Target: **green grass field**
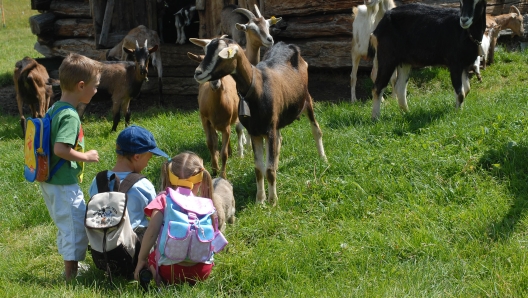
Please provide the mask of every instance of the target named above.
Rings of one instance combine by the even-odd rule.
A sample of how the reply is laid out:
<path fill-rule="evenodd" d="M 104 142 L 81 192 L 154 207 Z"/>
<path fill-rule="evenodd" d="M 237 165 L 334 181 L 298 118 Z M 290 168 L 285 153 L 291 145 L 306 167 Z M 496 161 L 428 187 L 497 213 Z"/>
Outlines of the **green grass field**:
<path fill-rule="evenodd" d="M 228 178 L 233 183 L 237 207 L 237 223 L 227 226 L 228 249 L 215 256 L 216 265 L 209 279 L 192 287 L 188 285 L 166 286 L 145 296 L 211 297 L 528 297 L 528 141 L 528 52 L 507 52 L 501 48 L 496 54 L 496 63 L 482 71 L 484 83 L 472 79 L 472 88 L 463 110 L 454 110 L 454 96 L 447 69 L 433 68 L 413 72 L 408 89 L 409 113 L 401 114 L 396 101 L 388 94 L 378 122 L 370 121 L 371 101 L 360 104 L 316 102 L 316 115 L 324 134 L 323 139 L 329 162 L 324 164 L 318 157 L 307 119 L 303 118 L 282 130 L 283 142 L 278 173 L 278 203 L 276 207 L 255 204 L 256 191 L 252 154 L 247 148 L 245 158 L 231 158 L 228 162 Z M 63 265 L 55 244 L 56 228 L 50 219 L 37 184 L 25 182 L 23 175 L 23 143 L 17 116 L 0 115 L 0 297 L 102 297 L 113 296 L 134 297 L 143 295 L 135 282 L 118 279 L 115 286 L 109 284 L 102 271 L 96 270 L 89 255 L 86 262 L 92 266 L 88 273 L 66 286 L 61 276 Z M 150 108 L 132 115 L 132 122 L 152 130 L 160 147 L 171 155 L 188 149 L 204 157 L 206 167 L 210 170 L 209 156 L 198 113 Z M 117 134 L 110 133 L 111 119 L 109 114 L 104 118 L 89 116 L 83 120 L 87 149 L 98 149 L 101 159 L 99 163 L 86 165 L 85 180 L 81 185 L 86 194 L 91 179 L 97 172 L 111 167 L 115 160 L 113 149 Z M 23 20 L 15 29 L 8 23 L 0 36 L 3 45 L 12 40 L 19 48 L 30 49 L 35 40 Z M 0 73 L 9 72 L 22 54 L 1 47 Z M 158 186 L 161 158 L 153 158 L 144 173 Z M 15 6 L 13 1 L 4 1 L 4 7 Z M 23 19 L 32 12 L 26 10 Z"/>

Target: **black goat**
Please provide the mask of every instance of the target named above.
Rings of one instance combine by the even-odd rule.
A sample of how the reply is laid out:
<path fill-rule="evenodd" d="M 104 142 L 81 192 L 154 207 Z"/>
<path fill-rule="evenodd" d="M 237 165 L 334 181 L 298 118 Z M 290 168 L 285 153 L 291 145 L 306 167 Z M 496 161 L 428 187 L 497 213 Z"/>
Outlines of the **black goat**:
<path fill-rule="evenodd" d="M 386 13 L 372 34 L 370 42 L 376 51 L 377 67 L 373 69 L 374 87 L 372 92 L 373 100 L 372 118 L 377 119 L 380 115 L 381 97 L 396 68 L 398 72 L 398 76 L 395 86 L 395 90 L 400 107 L 403 111 L 408 111 L 406 96 L 406 89 L 411 67 L 438 66 L 447 66 L 451 75 L 451 81 L 456 94 L 456 107 L 461 108 L 464 100 L 470 89 L 467 71 L 474 63 L 479 53 L 479 48 L 486 26 L 486 0 L 461 0 L 460 9 L 443 8 L 420 4 L 409 4 L 396 7 Z"/>

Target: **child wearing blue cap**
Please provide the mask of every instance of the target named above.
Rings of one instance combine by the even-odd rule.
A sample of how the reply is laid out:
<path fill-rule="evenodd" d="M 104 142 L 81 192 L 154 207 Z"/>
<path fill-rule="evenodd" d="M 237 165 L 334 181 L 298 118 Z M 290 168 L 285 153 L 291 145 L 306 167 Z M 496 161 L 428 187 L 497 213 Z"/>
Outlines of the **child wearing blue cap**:
<path fill-rule="evenodd" d="M 152 133 L 143 127 L 133 125 L 124 129 L 118 136 L 116 142 L 116 149 L 117 159 L 113 168 L 107 171 L 108 180 L 114 173 L 122 181 L 131 173 L 139 173 L 147 166 L 149 161 L 153 155 L 169 158 L 167 154 L 158 148 L 156 142 Z M 156 192 L 154 186 L 146 177 L 136 182 L 127 193 L 127 209 L 129 216 L 131 225 L 134 231 L 141 240 L 145 230 L 148 225 L 148 221 L 143 210 L 156 196 Z M 90 198 L 98 193 L 98 189 L 95 177 L 89 189 Z M 109 187 L 113 189 L 113 181 L 111 181 Z"/>

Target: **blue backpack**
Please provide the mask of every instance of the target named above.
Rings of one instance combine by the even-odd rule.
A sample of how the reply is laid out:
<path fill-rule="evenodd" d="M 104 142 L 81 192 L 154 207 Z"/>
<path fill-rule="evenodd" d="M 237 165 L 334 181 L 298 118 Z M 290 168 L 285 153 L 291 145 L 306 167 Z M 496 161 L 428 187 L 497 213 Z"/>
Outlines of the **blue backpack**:
<path fill-rule="evenodd" d="M 60 111 L 64 109 L 69 108 L 75 110 L 70 106 L 66 105 L 58 108 L 50 115 L 49 112 L 53 107 L 47 112 L 43 118 L 27 118 L 26 123 L 26 127 L 24 139 L 24 176 L 27 181 L 32 182 L 36 181 L 41 182 L 45 182 L 50 179 L 65 161 L 64 159 L 60 159 L 58 163 L 50 171 L 51 139 L 51 122 L 53 117 Z"/>
<path fill-rule="evenodd" d="M 162 230 L 159 238 L 158 245 L 160 256 L 170 259 L 175 263 L 186 261 L 201 263 L 208 261 L 214 253 L 221 251 L 227 245 L 227 241 L 217 227 L 218 224 L 217 219 L 212 216 L 216 211 L 212 201 L 207 198 L 183 195 L 171 188 L 167 188 L 165 197 L 166 205 L 164 212 L 164 218 Z"/>

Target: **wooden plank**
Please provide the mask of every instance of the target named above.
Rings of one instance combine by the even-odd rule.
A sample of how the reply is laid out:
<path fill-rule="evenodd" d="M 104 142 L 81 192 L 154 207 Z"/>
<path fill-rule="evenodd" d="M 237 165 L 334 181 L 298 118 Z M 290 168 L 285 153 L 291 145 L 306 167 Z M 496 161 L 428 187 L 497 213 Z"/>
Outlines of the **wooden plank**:
<path fill-rule="evenodd" d="M 55 14 L 60 17 L 77 18 L 91 18 L 91 13 L 90 6 L 89 2 L 85 1 L 77 1 L 57 0 L 53 0 L 50 5 L 50 12 L 56 13 Z"/>
<path fill-rule="evenodd" d="M 311 15 L 327 13 L 351 13 L 352 7 L 363 4 L 363 0 L 327 0 L 323 1 L 317 0 L 265 0 L 265 6 L 260 9 L 261 13 L 265 16 L 296 16 Z"/>
<path fill-rule="evenodd" d="M 59 37 L 93 37 L 94 35 L 93 21 L 89 19 L 60 19 L 55 22 L 54 27 L 54 34 Z"/>
<path fill-rule="evenodd" d="M 163 77 L 162 81 L 163 83 L 163 93 L 170 95 L 198 95 L 198 89 L 199 85 L 193 77 Z"/>
<path fill-rule="evenodd" d="M 105 14 L 102 27 L 101 30 L 100 38 L 98 44 L 101 45 L 106 45 L 112 19 L 115 1 L 116 0 L 108 0 L 106 5 Z"/>
<path fill-rule="evenodd" d="M 88 57 L 96 60 L 106 53 L 106 50 L 100 50 L 96 49 L 93 39 L 89 38 L 74 38 L 70 39 L 63 39 L 55 41 L 52 46 L 41 45 L 37 42 L 34 47 L 37 51 L 47 57 L 51 57 L 58 56 L 64 57 L 71 53 L 77 53 Z"/>
<path fill-rule="evenodd" d="M 91 9 L 92 13 L 92 18 L 94 30 L 94 44 L 95 42 L 97 48 L 101 47 L 100 46 L 98 42 L 104 18 L 104 12 L 106 5 L 106 0 L 90 0 Z"/>
<path fill-rule="evenodd" d="M 31 9 L 34 10 L 43 10 L 41 11 L 49 10 L 51 2 L 51 0 L 31 0 Z"/>
<path fill-rule="evenodd" d="M 56 18 L 56 14 L 49 12 L 48 13 L 38 14 L 30 17 L 29 20 L 31 30 L 34 35 L 39 35 L 53 30 L 53 25 Z"/>
<path fill-rule="evenodd" d="M 277 35 L 278 38 L 295 38 L 302 39 L 306 38 L 323 37 L 352 36 L 352 25 L 353 19 L 352 15 L 347 13 L 348 14 L 331 14 L 300 17 L 289 17 L 283 18 L 283 20 L 275 25 L 278 28 L 282 30 Z"/>

